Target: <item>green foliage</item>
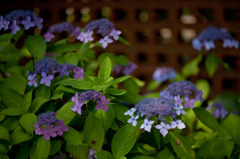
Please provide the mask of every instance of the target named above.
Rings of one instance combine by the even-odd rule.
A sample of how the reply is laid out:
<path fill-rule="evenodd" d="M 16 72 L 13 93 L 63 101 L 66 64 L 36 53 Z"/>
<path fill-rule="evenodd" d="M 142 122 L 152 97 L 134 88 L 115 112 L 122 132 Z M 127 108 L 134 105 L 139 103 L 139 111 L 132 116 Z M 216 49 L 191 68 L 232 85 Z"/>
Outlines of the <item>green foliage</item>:
<path fill-rule="evenodd" d="M 37 119 L 36 115 L 32 113 L 26 113 L 28 114 L 23 114 L 20 119 L 20 123 L 22 127 L 27 131 L 25 132 L 33 133 L 34 129 L 33 123 L 36 123 Z"/>
<path fill-rule="evenodd" d="M 95 153 L 95 156 L 100 159 L 113 159 L 113 158 L 112 154 L 108 151 L 101 151 L 97 153 Z"/>
<path fill-rule="evenodd" d="M 73 104 L 73 102 L 69 102 L 67 103 L 60 108 L 57 112 L 57 117 L 59 120 L 63 120 L 65 124 L 67 124 L 74 118 L 75 114 L 71 109 Z"/>
<path fill-rule="evenodd" d="M 107 57 L 103 62 L 99 70 L 98 75 L 99 80 L 104 84 L 106 80 L 107 80 L 110 75 L 111 71 L 111 62 L 110 58 Z"/>
<path fill-rule="evenodd" d="M 46 50 L 46 45 L 45 41 L 43 37 L 39 35 L 36 35 L 32 36 L 28 36 L 24 43 L 25 43 L 25 45 L 30 53 L 31 53 L 33 57 L 38 58 L 43 58 L 44 54 Z"/>
<path fill-rule="evenodd" d="M 45 140 L 41 137 L 40 137 L 37 143 L 37 145 L 34 153 L 32 157 L 34 159 L 47 159 L 51 149 L 51 144 L 50 140 Z"/>
<path fill-rule="evenodd" d="M 67 127 L 69 127 L 69 131 L 65 132 L 63 135 L 64 138 L 67 142 L 68 143 L 72 145 L 79 145 L 83 144 L 83 137 L 78 131 L 73 128 L 69 126 Z"/>
<path fill-rule="evenodd" d="M 240 144 L 240 134 L 239 136 L 240 132 L 239 125 L 240 121 L 240 117 L 236 115 L 230 114 L 225 120 L 223 124 L 224 128 L 229 132 L 233 139 L 237 144 Z"/>
<path fill-rule="evenodd" d="M 214 53 L 210 53 L 207 57 L 205 62 L 205 66 L 211 78 L 213 75 L 216 71 L 220 60 L 219 59 Z"/>

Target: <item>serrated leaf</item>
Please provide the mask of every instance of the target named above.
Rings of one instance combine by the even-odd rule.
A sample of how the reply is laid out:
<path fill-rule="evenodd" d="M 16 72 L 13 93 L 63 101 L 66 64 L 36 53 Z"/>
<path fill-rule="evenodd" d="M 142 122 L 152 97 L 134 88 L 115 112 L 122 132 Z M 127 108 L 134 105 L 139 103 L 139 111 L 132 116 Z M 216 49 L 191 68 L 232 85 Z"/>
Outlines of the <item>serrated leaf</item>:
<path fill-rule="evenodd" d="M 122 95 L 126 93 L 126 90 L 122 89 L 119 89 L 109 88 L 105 91 L 108 93 L 114 95 Z"/>
<path fill-rule="evenodd" d="M 112 66 L 111 61 L 109 57 L 106 57 L 101 66 L 100 67 L 98 74 L 98 78 L 100 79 L 103 84 L 105 83 L 106 79 L 110 76 L 111 72 L 111 68 Z"/>
<path fill-rule="evenodd" d="M 84 125 L 84 133 L 85 139 L 89 146 L 97 152 L 99 152 L 101 149 L 103 144 L 104 138 L 104 129 L 101 122 L 91 113 L 90 113 L 87 118 Z"/>
<path fill-rule="evenodd" d="M 103 127 L 105 131 L 105 132 L 110 128 L 113 123 L 115 117 L 115 113 L 114 110 L 110 104 L 108 105 L 108 109 L 109 107 L 108 111 L 104 111 L 101 109 L 97 110 L 95 114 L 95 115 L 97 118 L 98 119 L 102 122 Z"/>
<path fill-rule="evenodd" d="M 64 93 L 60 91 L 54 91 L 50 99 L 52 100 L 61 99 L 62 99 L 62 97 Z"/>
<path fill-rule="evenodd" d="M 77 91 L 75 89 L 71 88 L 65 87 L 61 85 L 62 86 L 58 86 L 56 89 L 56 90 L 66 92 L 75 94 L 74 93 Z"/>
<path fill-rule="evenodd" d="M 203 93 L 202 97 L 204 98 L 202 99 L 206 99 L 208 96 L 210 92 L 210 86 L 208 82 L 206 81 L 208 80 L 202 79 L 198 79 L 195 85 L 196 85 L 197 89 L 202 91 Z"/>
<path fill-rule="evenodd" d="M 59 85 L 68 86 L 70 86 L 74 88 L 79 89 L 85 90 L 92 89 L 95 83 L 93 83 L 90 79 L 86 78 L 82 78 L 84 79 L 69 79 L 63 80 L 59 82 Z"/>
<path fill-rule="evenodd" d="M 32 139 L 32 136 L 29 135 L 21 131 L 14 131 L 10 136 L 10 143 L 11 145 L 15 145 L 28 140 Z"/>
<path fill-rule="evenodd" d="M 80 47 L 77 52 L 78 56 L 78 59 L 80 59 L 91 49 L 89 47 L 91 43 L 89 42 L 85 43 L 83 43 Z"/>
<path fill-rule="evenodd" d="M 111 145 L 112 152 L 114 157 L 114 159 L 120 159 L 130 151 L 134 145 L 136 141 L 136 128 L 131 125 L 132 124 L 127 124 L 118 130 L 116 134 L 114 136 Z"/>
<path fill-rule="evenodd" d="M 170 133 L 171 135 L 171 144 L 174 150 L 181 159 L 195 159 L 195 153 L 188 144 L 183 137 L 178 134 L 174 133 Z"/>
<path fill-rule="evenodd" d="M 131 77 L 132 76 L 121 76 L 123 77 L 116 78 L 116 79 L 106 83 L 107 86 L 112 86 L 119 83 L 124 81 Z"/>
<path fill-rule="evenodd" d="M 1 144 L 0 145 L 0 153 L 7 153 L 8 151 L 7 147 Z"/>
<path fill-rule="evenodd" d="M 23 110 L 17 107 L 13 108 L 15 107 L 10 107 L 12 108 L 7 108 L 1 111 L 1 113 L 9 116 L 15 116 L 22 115 L 24 113 Z"/>
<path fill-rule="evenodd" d="M 35 114 L 31 113 L 26 113 L 28 114 L 23 114 L 20 119 L 20 123 L 25 130 L 30 133 L 34 133 L 33 132 L 35 128 L 33 124 L 36 123 L 37 120 L 37 116 Z"/>
<path fill-rule="evenodd" d="M 41 59 L 41 57 L 42 59 L 46 51 L 46 45 L 45 41 L 43 37 L 39 35 L 35 35 L 33 36 L 28 36 L 24 43 L 25 43 L 25 45 L 29 51 L 32 55 L 33 57 Z"/>
<path fill-rule="evenodd" d="M 0 139 L 2 139 L 8 141 L 9 141 L 10 137 L 9 134 L 8 129 L 2 126 L 0 126 Z"/>
<path fill-rule="evenodd" d="M 38 87 L 35 92 L 35 98 L 40 97 L 47 99 L 49 99 L 51 94 L 51 92 L 50 88 L 44 85 L 42 85 Z"/>
<path fill-rule="evenodd" d="M 68 143 L 72 145 L 79 145 L 83 144 L 83 137 L 78 131 L 73 128 L 69 126 L 67 127 L 69 127 L 69 131 L 65 132 L 64 132 L 63 136 L 64 138 L 67 142 Z"/>
<path fill-rule="evenodd" d="M 214 53 L 210 53 L 207 57 L 205 62 L 205 66 L 207 70 L 208 74 L 209 72 L 210 77 L 212 77 L 216 70 L 218 66 L 220 60 L 219 59 Z"/>
<path fill-rule="evenodd" d="M 60 108 L 57 112 L 57 117 L 59 120 L 63 120 L 66 126 L 75 116 L 75 113 L 71 110 L 74 103 L 73 102 L 69 102 L 67 103 Z"/>
<path fill-rule="evenodd" d="M 50 140 L 44 140 L 43 137 L 40 137 L 37 143 L 37 145 L 34 153 L 32 157 L 34 159 L 47 159 L 50 152 L 51 143 Z"/>
<path fill-rule="evenodd" d="M 49 100 L 42 97 L 38 97 L 34 99 L 30 107 L 28 112 L 32 113 L 36 113 L 39 108 L 46 102 Z"/>
<path fill-rule="evenodd" d="M 95 153 L 95 156 L 99 159 L 113 159 L 113 158 L 112 154 L 108 151 L 102 151 Z"/>

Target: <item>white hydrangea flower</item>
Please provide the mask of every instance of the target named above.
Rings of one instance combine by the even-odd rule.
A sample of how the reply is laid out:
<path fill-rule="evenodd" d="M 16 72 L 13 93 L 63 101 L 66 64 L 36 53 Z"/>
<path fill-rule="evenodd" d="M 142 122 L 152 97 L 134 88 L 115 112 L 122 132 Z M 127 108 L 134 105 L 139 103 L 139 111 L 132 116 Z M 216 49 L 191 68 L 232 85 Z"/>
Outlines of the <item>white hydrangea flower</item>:
<path fill-rule="evenodd" d="M 159 129 L 160 133 L 165 137 L 168 133 L 168 129 L 171 129 L 171 126 L 168 124 L 163 123 L 165 122 L 161 122 L 161 123 L 155 126 L 155 128 Z"/>
<path fill-rule="evenodd" d="M 152 124 L 155 122 L 150 120 L 149 122 L 149 120 L 145 118 L 144 121 L 145 122 L 141 125 L 140 129 L 143 129 L 149 132 L 151 131 Z"/>
<path fill-rule="evenodd" d="M 183 120 L 178 119 L 180 120 L 172 121 L 171 122 L 171 128 L 173 129 L 177 127 L 179 129 L 181 129 L 186 128 L 185 124 L 181 121 Z"/>
<path fill-rule="evenodd" d="M 130 119 L 126 122 L 131 123 L 132 123 L 133 126 L 136 126 L 137 124 L 137 120 L 139 117 L 139 116 L 138 114 L 135 118 L 134 115 L 132 115 Z"/>
<path fill-rule="evenodd" d="M 174 108 L 176 111 L 177 116 L 178 115 L 182 115 L 180 114 L 184 115 L 186 113 L 183 109 L 183 106 L 175 106 Z"/>
<path fill-rule="evenodd" d="M 131 109 L 125 112 L 124 115 L 127 115 L 132 116 L 137 109 L 135 108 L 131 108 Z"/>

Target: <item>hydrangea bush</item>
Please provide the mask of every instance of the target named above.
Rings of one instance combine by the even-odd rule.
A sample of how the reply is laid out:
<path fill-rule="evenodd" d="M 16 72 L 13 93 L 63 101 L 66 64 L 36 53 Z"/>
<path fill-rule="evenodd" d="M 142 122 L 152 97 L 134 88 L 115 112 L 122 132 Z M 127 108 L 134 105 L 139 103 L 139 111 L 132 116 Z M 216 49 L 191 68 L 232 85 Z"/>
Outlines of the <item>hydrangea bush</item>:
<path fill-rule="evenodd" d="M 147 87 L 149 91 L 143 95 L 139 93 L 144 82 L 130 75 L 138 66 L 122 55 L 114 55 L 114 53 L 102 53 L 97 57 L 94 52 L 96 46 L 104 49 L 110 44 L 118 40 L 125 44 L 130 44 L 121 37 L 121 31 L 116 29 L 113 23 L 106 19 L 98 19 L 87 24 L 85 28 L 74 26 L 70 22 L 65 22 L 53 25 L 46 32 L 39 35 L 33 35 L 33 29 L 41 30 L 43 19 L 29 11 L 16 10 L 0 17 L 0 143 L 0 159 L 14 159 L 48 159 L 63 158 L 86 159 L 152 159 L 181 158 L 185 159 L 198 158 L 239 158 L 240 140 L 238 96 L 231 96 L 226 98 L 218 97 L 212 101 L 208 101 L 210 86 L 206 80 L 202 79 L 197 80 L 195 84 L 187 80 L 188 76 L 193 75 L 188 70 L 187 66 L 183 69 L 183 73 L 177 73 L 172 67 L 158 67 L 153 74 L 153 80 Z M 214 48 L 213 40 L 220 40 L 224 42 L 223 47 L 233 47 L 238 48 L 238 42 L 224 29 L 209 27 L 193 40 L 193 47 L 199 51 L 203 48 L 207 50 Z M 159 88 L 162 82 L 167 85 L 159 91 L 154 91 Z M 58 38 L 63 32 L 66 38 Z M 188 65 L 193 66 L 191 61 Z"/>

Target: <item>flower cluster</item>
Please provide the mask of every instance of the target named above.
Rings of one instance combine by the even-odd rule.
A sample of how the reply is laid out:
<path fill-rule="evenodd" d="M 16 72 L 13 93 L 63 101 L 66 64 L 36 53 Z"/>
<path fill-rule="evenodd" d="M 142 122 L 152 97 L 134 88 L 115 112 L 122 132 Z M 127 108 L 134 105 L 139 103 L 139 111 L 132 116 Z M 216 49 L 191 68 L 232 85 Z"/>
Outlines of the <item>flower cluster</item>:
<path fill-rule="evenodd" d="M 63 132 L 67 132 L 69 130 L 68 126 L 64 125 L 64 121 L 62 120 L 58 120 L 56 117 L 56 113 L 52 112 L 47 112 L 49 113 L 44 113 L 39 116 L 36 123 L 34 123 L 35 130 L 35 134 L 39 135 L 43 135 L 43 137 L 45 140 L 49 140 L 50 138 L 51 137 L 55 138 L 54 137 L 63 135 Z"/>
<path fill-rule="evenodd" d="M 130 75 L 133 71 L 137 69 L 137 65 L 132 62 L 130 62 L 124 66 L 120 65 L 116 65 L 113 70 L 114 71 L 117 73 L 120 73 L 122 71 L 123 74 L 126 75 Z"/>
<path fill-rule="evenodd" d="M 92 41 L 94 40 L 93 35 L 94 30 L 96 30 L 97 34 L 100 34 L 102 38 L 99 41 L 99 43 L 101 43 L 103 48 L 106 48 L 108 44 L 113 42 L 113 38 L 115 40 L 118 40 L 119 36 L 121 33 L 121 31 L 117 30 L 114 28 L 114 24 L 112 23 L 107 19 L 98 19 L 100 20 L 95 20 L 87 24 L 83 32 L 81 32 L 77 38 L 79 40 L 82 42 L 87 43 L 88 41 Z M 112 38 L 110 38 L 111 36 Z"/>
<path fill-rule="evenodd" d="M 140 129 L 144 129 L 146 131 L 150 132 L 153 124 L 155 121 L 148 119 L 151 117 L 157 116 L 158 118 L 161 122 L 154 127 L 158 129 L 159 129 L 160 133 L 165 137 L 168 132 L 168 129 L 172 129 L 176 128 L 181 129 L 185 128 L 185 124 L 179 119 L 178 120 L 169 122 L 172 124 L 167 124 L 165 123 L 166 119 L 166 117 L 170 116 L 175 119 L 176 115 L 181 115 L 177 112 L 180 111 L 175 109 L 176 106 L 173 101 L 164 97 L 160 97 L 157 99 L 151 98 L 147 98 L 142 101 L 136 104 L 134 108 L 132 108 L 123 114 L 131 116 L 129 120 L 126 122 L 130 123 L 134 126 L 138 125 L 137 124 L 137 119 L 138 119 L 140 115 L 141 117 L 145 116 L 144 122 L 140 127 Z M 184 113 L 185 115 L 185 110 L 181 110 L 183 115 Z M 135 111 L 136 112 L 136 116 L 134 116 Z"/>
<path fill-rule="evenodd" d="M 153 75 L 153 79 L 158 82 L 163 82 L 169 80 L 173 80 L 175 78 L 176 74 L 175 70 L 173 68 L 167 67 L 159 67 L 154 71 Z"/>
<path fill-rule="evenodd" d="M 91 90 L 88 90 L 79 94 L 77 91 L 75 94 L 71 99 L 74 104 L 72 108 L 72 111 L 77 112 L 80 116 L 81 114 L 81 109 L 84 104 L 85 101 L 86 103 L 91 100 L 93 101 L 97 101 L 97 104 L 95 108 L 95 109 L 99 110 L 98 109 L 102 108 L 103 111 L 108 111 L 108 106 L 109 102 L 104 95 L 103 95 L 99 92 Z"/>
<path fill-rule="evenodd" d="M 74 28 L 72 24 L 68 22 L 61 22 L 63 23 L 59 23 L 51 26 L 44 35 L 44 36 L 46 42 L 50 42 L 53 37 L 54 39 L 54 33 L 60 33 L 65 32 L 69 33 L 74 31 Z M 76 31 L 75 29 L 75 31 L 74 34 Z M 80 31 L 80 28 L 79 29 Z"/>
<path fill-rule="evenodd" d="M 6 17 L 0 16 L 0 32 L 3 28 L 6 32 L 6 30 L 11 29 L 11 32 L 14 34 L 16 34 L 17 31 L 20 30 L 20 26 L 22 25 L 23 26 L 25 30 L 27 30 L 32 27 L 37 27 L 38 29 L 42 29 L 42 25 L 43 19 L 38 17 L 32 12 L 30 11 L 16 10 L 6 14 Z"/>
<path fill-rule="evenodd" d="M 209 50 L 215 48 L 214 40 L 219 40 L 223 41 L 223 46 L 224 48 L 229 47 L 235 47 L 237 50 L 239 47 L 239 42 L 234 39 L 229 33 L 226 29 L 219 28 L 211 26 L 209 27 L 206 28 L 206 29 L 199 33 L 199 35 L 195 38 L 193 39 L 192 44 L 193 48 L 199 51 L 201 51 L 203 47 L 208 51 Z"/>
<path fill-rule="evenodd" d="M 220 102 L 216 102 L 214 103 L 207 106 L 209 107 L 205 108 L 209 111 L 211 110 L 213 115 L 216 117 L 214 118 L 218 118 L 221 117 L 223 119 L 225 118 L 228 113 L 228 112 L 225 108 L 223 104 Z"/>
<path fill-rule="evenodd" d="M 173 99 L 173 97 L 175 101 L 182 102 L 181 96 L 182 97 L 184 97 L 185 103 L 184 102 L 184 107 L 187 108 L 187 107 L 192 108 L 194 107 L 194 103 L 198 100 L 199 100 L 202 102 L 203 102 L 202 91 L 198 90 L 192 82 L 188 81 L 182 81 L 178 82 L 174 82 L 169 85 L 164 91 L 160 92 L 160 96 L 161 96 L 165 97 L 169 99 Z"/>
<path fill-rule="evenodd" d="M 62 79 L 63 75 L 69 75 L 71 70 L 73 73 L 73 75 L 74 79 L 83 78 L 84 78 L 84 70 L 81 68 L 80 67 L 68 64 L 58 64 L 54 58 L 45 57 L 37 62 L 36 63 L 34 67 L 35 70 L 34 73 L 28 73 L 28 81 L 29 79 L 28 85 L 31 86 L 33 86 L 32 85 L 36 87 L 38 86 L 37 79 L 36 75 L 40 73 L 41 77 L 40 83 L 45 85 L 49 87 L 51 85 L 51 81 L 54 79 L 54 75 L 57 75 L 58 73 L 58 77 Z"/>

